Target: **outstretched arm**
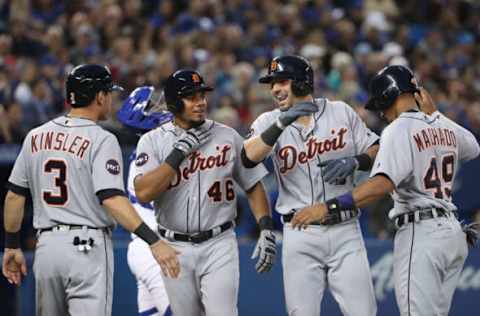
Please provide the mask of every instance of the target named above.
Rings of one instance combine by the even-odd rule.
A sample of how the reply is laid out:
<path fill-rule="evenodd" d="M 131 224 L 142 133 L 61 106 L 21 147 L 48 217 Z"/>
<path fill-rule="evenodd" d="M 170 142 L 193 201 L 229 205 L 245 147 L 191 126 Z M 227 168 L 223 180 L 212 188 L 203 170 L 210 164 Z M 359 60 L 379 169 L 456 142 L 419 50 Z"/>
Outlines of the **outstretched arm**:
<path fill-rule="evenodd" d="M 159 239 L 158 235 L 149 228 L 142 220 L 136 211 L 125 196 L 117 195 L 103 200 L 103 205 L 112 216 L 127 230 L 134 233 L 143 240 L 149 244 L 154 257 L 159 264 L 165 276 L 169 276 L 173 278 L 179 277 L 180 267 L 177 257 L 178 252 L 163 241 Z"/>
<path fill-rule="evenodd" d="M 388 177 L 381 174 L 378 174 L 360 185 L 351 192 L 330 200 L 325 203 L 318 203 L 304 208 L 295 214 L 291 222 L 293 227 L 304 228 L 313 222 L 322 221 L 329 213 L 341 211 L 345 209 L 351 209 L 364 207 L 380 199 L 387 194 L 392 193 L 395 187 L 393 182 Z"/>

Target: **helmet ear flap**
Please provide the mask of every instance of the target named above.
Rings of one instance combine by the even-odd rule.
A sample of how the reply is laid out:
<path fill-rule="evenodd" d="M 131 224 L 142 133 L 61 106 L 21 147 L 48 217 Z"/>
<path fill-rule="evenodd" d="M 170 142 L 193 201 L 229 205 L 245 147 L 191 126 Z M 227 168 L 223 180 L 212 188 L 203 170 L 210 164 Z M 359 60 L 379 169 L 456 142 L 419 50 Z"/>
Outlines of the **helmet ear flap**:
<path fill-rule="evenodd" d="M 294 80 L 292 80 L 292 86 L 291 84 L 292 91 L 295 96 L 305 96 L 312 92 L 311 91 L 311 90 L 306 82 L 301 82 Z"/>
<path fill-rule="evenodd" d="M 184 107 L 184 102 L 180 99 L 179 99 L 175 101 L 175 104 L 167 104 L 167 109 L 172 113 L 177 114 L 182 112 Z"/>

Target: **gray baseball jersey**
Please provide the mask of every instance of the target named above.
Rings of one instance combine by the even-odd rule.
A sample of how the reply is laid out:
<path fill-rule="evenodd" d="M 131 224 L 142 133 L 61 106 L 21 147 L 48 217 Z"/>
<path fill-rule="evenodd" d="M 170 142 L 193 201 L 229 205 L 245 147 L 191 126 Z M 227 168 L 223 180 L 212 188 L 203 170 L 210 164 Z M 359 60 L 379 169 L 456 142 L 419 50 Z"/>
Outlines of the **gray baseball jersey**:
<path fill-rule="evenodd" d="M 91 121 L 86 119 L 63 116 L 46 123 L 28 133 L 10 176 L 9 182 L 31 191 L 33 201 L 34 213 L 33 224 L 35 228 L 42 228 L 51 227 L 60 223 L 83 225 L 94 227 L 114 226 L 114 221 L 102 207 L 96 194 L 105 190 L 114 189 L 124 191 L 121 149 L 115 136 Z"/>
<path fill-rule="evenodd" d="M 113 280 L 113 249 L 108 229 L 94 229 L 114 226 L 114 221 L 101 206 L 101 200 L 116 195 L 123 194 L 122 155 L 117 139 L 94 122 L 87 119 L 61 116 L 30 131 L 26 137 L 9 179 L 10 189 L 21 193 L 29 190 L 32 196 L 34 217 L 33 224 L 36 229 L 50 228 L 39 233 L 33 268 L 35 275 L 37 302 L 37 315 L 65 315 L 69 314 L 96 315 L 111 315 Z M 80 243 L 88 244 L 88 249 Z M 84 292 L 92 295 L 85 296 Z"/>
<path fill-rule="evenodd" d="M 159 195 L 154 201 L 154 206 L 159 224 L 176 232 L 189 233 L 205 231 L 234 219 L 236 215 L 236 196 L 233 185 L 235 180 L 245 191 L 249 189 L 268 173 L 262 165 L 252 169 L 246 169 L 238 158 L 243 144 L 243 139 L 234 129 L 210 120 L 207 120 L 202 127 L 210 130 L 213 136 L 211 140 L 183 161 L 179 168 L 177 175 L 166 192 Z M 173 149 L 173 145 L 186 131 L 169 122 L 143 135 L 138 143 L 137 150 L 136 170 L 137 175 L 145 173 L 159 166 Z"/>
<path fill-rule="evenodd" d="M 268 173 L 262 164 L 252 169 L 245 168 L 239 158 L 243 142 L 242 137 L 232 128 L 207 119 L 200 128 L 209 129 L 212 135 L 211 139 L 190 155 L 179 166 L 177 174 L 166 191 L 160 194 L 153 202 L 159 224 L 167 229 L 186 234 L 191 234 L 212 229 L 234 219 L 236 215 L 236 197 L 233 180 L 237 182 L 241 188 L 248 190 Z M 230 229 L 199 244 L 195 244 L 167 239 L 170 244 L 180 252 L 179 259 L 181 270 L 178 279 L 164 278 L 165 284 L 174 315 L 238 315 L 237 304 L 239 281 L 239 258 L 237 241 L 233 230 Z M 136 172 L 142 174 L 159 166 L 171 152 L 174 144 L 186 131 L 169 122 L 142 136 L 137 147 Z"/>
<path fill-rule="evenodd" d="M 367 128 L 360 118 L 349 105 L 340 101 L 330 101 L 326 99 L 316 99 L 319 109 L 313 116 L 313 121 L 310 126 L 306 128 L 295 122 L 284 131 L 274 146 L 271 156 L 272 156 L 279 189 L 279 194 L 275 209 L 282 214 L 290 213 L 292 209 L 299 209 L 308 205 L 328 199 L 350 191 L 353 187 L 353 176 L 349 177 L 344 185 L 332 185 L 323 181 L 321 169 L 317 165 L 322 161 L 346 157 L 351 157 L 363 153 L 378 140 L 378 136 Z M 253 123 L 251 130 L 253 136 L 260 134 L 274 122 L 280 114 L 280 109 L 261 114 Z"/>
<path fill-rule="evenodd" d="M 284 225 L 283 252 L 282 262 L 286 304 L 289 315 L 320 315 L 320 306 L 324 291 L 328 286 L 344 315 L 372 316 L 376 314 L 376 304 L 367 256 L 360 228 L 357 220 L 349 220 L 332 226 L 311 225 L 305 230 L 293 230 L 289 224 Z M 344 184 L 331 185 L 323 181 L 319 162 L 327 160 L 354 156 L 363 153 L 378 140 L 378 136 L 369 130 L 350 106 L 343 102 L 324 99 L 315 99 L 320 110 L 313 115 L 313 120 L 309 126 L 305 127 L 295 122 L 284 130 L 274 146 L 271 156 L 274 164 L 279 193 L 276 206 L 277 211 L 283 214 L 332 198 L 353 189 L 353 176 L 348 177 Z M 258 117 L 252 125 L 252 135 L 259 135 L 274 122 L 280 114 L 280 110 L 273 110 Z"/>
<path fill-rule="evenodd" d="M 416 210 L 435 207 L 444 209 L 448 211 L 453 211 L 457 209 L 453 203 L 451 194 L 454 177 L 458 169 L 459 161 L 471 160 L 479 154 L 478 144 L 472 133 L 447 118 L 438 112 L 430 117 L 421 112 L 404 112 L 397 119 L 384 129 L 381 139 L 379 151 L 370 175 L 385 174 L 394 183 L 396 188 L 392 196 L 395 202 L 394 207 L 389 214 L 390 218 Z"/>
<path fill-rule="evenodd" d="M 449 211 L 457 210 L 451 198 L 452 187 L 459 161 L 469 160 L 479 156 L 480 149 L 475 137 L 468 131 L 437 112 L 430 116 L 418 111 L 409 111 L 403 113 L 384 130 L 381 137 L 380 148 L 371 175 L 385 174 L 396 186 L 393 194 L 394 206 L 389 215 L 392 218 L 398 217 L 405 220 L 407 213 L 420 215 L 412 217 L 413 221 L 401 225 L 395 234 L 394 251 L 394 275 L 396 299 L 401 315 L 448 315 L 452 298 L 468 253 L 466 239 L 459 222 Z M 422 218 L 419 212 L 428 212 L 439 217 Z M 447 210 L 446 215 L 439 215 L 439 209 Z"/>

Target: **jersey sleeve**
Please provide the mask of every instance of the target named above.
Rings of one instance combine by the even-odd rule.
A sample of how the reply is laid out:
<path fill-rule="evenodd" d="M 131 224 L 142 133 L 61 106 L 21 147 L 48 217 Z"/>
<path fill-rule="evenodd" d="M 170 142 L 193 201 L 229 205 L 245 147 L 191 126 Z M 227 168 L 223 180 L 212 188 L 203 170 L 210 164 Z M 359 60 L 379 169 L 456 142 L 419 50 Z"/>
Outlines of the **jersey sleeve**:
<path fill-rule="evenodd" d="M 479 156 L 480 152 L 480 147 L 478 142 L 474 135 L 468 130 L 447 117 L 438 111 L 431 115 L 439 115 L 443 120 L 447 121 L 454 126 L 456 133 L 457 142 L 459 159 L 461 161 L 466 161 L 471 160 Z"/>
<path fill-rule="evenodd" d="M 112 134 L 108 134 L 98 145 L 92 156 L 92 176 L 94 189 L 96 193 L 100 198 L 102 200 L 109 197 L 100 192 L 114 192 L 112 193 L 124 192 L 123 164 L 123 160 L 120 146 L 116 137 Z"/>
<path fill-rule="evenodd" d="M 151 133 L 147 133 L 141 137 L 137 145 L 136 152 L 135 168 L 132 170 L 134 173 L 134 177 L 144 174 L 156 168 L 163 162 L 162 158 L 158 156 L 158 152 L 155 152 L 155 146 L 152 135 Z"/>
<path fill-rule="evenodd" d="M 373 166 L 371 172 L 371 177 L 381 174 L 385 175 L 393 182 L 396 187 L 403 181 L 411 176 L 413 172 L 413 166 L 412 151 L 407 133 L 403 131 L 399 131 L 399 125 L 395 125 L 396 128 L 391 128 L 395 126 L 390 126 L 385 129 L 381 137 L 379 149 Z"/>
<path fill-rule="evenodd" d="M 235 159 L 235 163 L 233 173 L 234 180 L 239 184 L 242 189 L 247 190 L 251 188 L 259 181 L 269 173 L 263 164 L 264 163 L 260 163 L 252 168 L 246 168 L 241 161 L 241 159 Z M 243 145 L 243 138 L 234 130 L 234 141 L 235 151 L 238 155 L 240 153 Z"/>
<path fill-rule="evenodd" d="M 30 155 L 30 150 L 28 149 L 30 145 L 30 133 L 25 138 L 23 143 L 19 154 L 15 162 L 7 184 L 8 189 L 18 194 L 25 196 L 29 190 L 29 186 L 28 171 L 27 167 L 28 163 L 27 159 Z"/>
<path fill-rule="evenodd" d="M 258 136 L 269 127 L 274 123 L 276 118 L 272 117 L 274 116 L 272 112 L 266 112 L 257 117 L 257 118 L 252 124 L 247 138 Z"/>
<path fill-rule="evenodd" d="M 367 152 L 368 148 L 375 144 L 379 140 L 379 136 L 375 133 L 370 130 L 362 120 L 360 117 L 349 105 L 345 104 L 348 118 L 350 123 L 353 134 L 355 144 L 356 154 L 361 154 Z"/>

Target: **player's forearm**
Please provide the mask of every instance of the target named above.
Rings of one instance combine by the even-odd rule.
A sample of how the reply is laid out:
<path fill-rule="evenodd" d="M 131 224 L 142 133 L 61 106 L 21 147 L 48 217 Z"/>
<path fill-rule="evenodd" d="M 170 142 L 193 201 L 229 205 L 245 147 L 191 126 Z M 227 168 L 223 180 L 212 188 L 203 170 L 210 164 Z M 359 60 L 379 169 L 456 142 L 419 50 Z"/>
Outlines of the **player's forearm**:
<path fill-rule="evenodd" d="M 379 147 L 378 143 L 377 145 L 370 146 L 367 150 L 366 154 L 370 157 L 372 161 L 374 161 L 378 152 L 379 148 Z"/>
<path fill-rule="evenodd" d="M 142 220 L 127 198 L 123 196 L 114 196 L 104 200 L 103 205 L 114 219 L 129 232 L 133 232 L 142 222 Z"/>
<path fill-rule="evenodd" d="M 253 162 L 258 163 L 262 161 L 268 156 L 271 151 L 273 147 L 268 145 L 264 142 L 260 136 L 256 136 L 247 140 L 244 142 L 244 146 L 245 152 L 249 160 Z"/>
<path fill-rule="evenodd" d="M 134 233 L 148 244 L 152 245 L 156 244 L 160 240 L 158 235 L 150 228 L 145 224 L 134 208 L 126 197 L 122 196 L 114 196 L 104 200 L 103 205 L 115 220 L 128 231 Z"/>
<path fill-rule="evenodd" d="M 4 209 L 4 227 L 6 232 L 11 233 L 15 233 L 20 230 L 22 221 L 24 216 L 25 197 L 21 195 L 15 193 L 11 191 L 8 191 L 5 198 Z"/>
<path fill-rule="evenodd" d="M 246 192 L 250 207 L 255 218 L 258 223 L 262 217 L 266 216 L 271 217 L 270 209 L 266 192 L 263 185 L 261 181 L 259 181 L 248 191 Z"/>
<path fill-rule="evenodd" d="M 143 203 L 148 203 L 155 199 L 157 196 L 166 191 L 174 178 L 176 174 L 176 172 L 171 166 L 166 163 L 162 163 L 159 167 L 143 175 L 137 176 L 134 181 L 135 193 L 138 200 Z"/>
<path fill-rule="evenodd" d="M 378 175 L 371 178 L 365 182 L 358 186 L 353 190 L 353 198 L 355 206 L 361 208 L 369 205 L 374 202 L 379 200 L 394 190 L 394 184 L 385 176 Z"/>

